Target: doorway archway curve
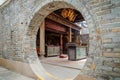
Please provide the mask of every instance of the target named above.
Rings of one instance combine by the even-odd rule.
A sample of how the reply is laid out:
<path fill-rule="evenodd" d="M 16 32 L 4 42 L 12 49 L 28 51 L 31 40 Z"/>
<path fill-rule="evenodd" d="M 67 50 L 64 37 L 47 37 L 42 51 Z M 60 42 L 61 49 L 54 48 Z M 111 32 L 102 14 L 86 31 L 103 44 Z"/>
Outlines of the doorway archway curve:
<path fill-rule="evenodd" d="M 36 43 L 35 45 L 36 39 L 36 35 L 40 25 L 47 15 L 56 10 L 62 8 L 72 8 L 78 10 L 80 13 L 81 11 L 81 13 L 87 22 L 89 27 L 90 35 L 89 51 L 89 56 L 87 61 L 83 70 L 84 73 L 81 74 L 87 74 L 87 71 L 90 70 L 90 71 L 92 70 L 91 67 L 86 66 L 90 63 L 94 63 L 94 55 L 99 53 L 95 53 L 98 52 L 96 51 L 101 49 L 95 49 L 97 50 L 95 51 L 93 50 L 97 47 L 96 46 L 97 43 L 98 44 L 96 39 L 97 35 L 96 37 L 97 34 L 96 29 L 97 27 L 95 26 L 96 20 L 95 22 L 91 15 L 89 10 L 87 9 L 85 5 L 81 4 L 84 3 L 80 0 L 72 1 L 74 0 L 63 0 L 65 1 L 61 0 L 57 1 L 52 0 L 54 1 L 49 0 L 51 1 L 47 3 L 42 6 L 40 5 L 41 6 L 37 7 L 36 12 L 33 17 L 28 28 L 27 35 L 26 37 L 30 39 L 30 45 L 32 42 L 32 46 L 31 44 L 29 49 L 31 53 L 30 52 L 29 58 L 31 59 L 28 59 L 28 63 L 29 61 L 32 69 L 39 78 L 47 80 L 49 76 L 49 78 L 51 78 L 48 73 L 42 66 L 40 63 L 38 57 L 37 59 L 36 47 Z M 36 64 L 33 65 L 32 63 L 31 65 L 33 58 Z M 31 57 L 31 54 L 33 54 L 35 55 Z M 96 43 L 96 44 L 95 45 L 94 42 Z"/>

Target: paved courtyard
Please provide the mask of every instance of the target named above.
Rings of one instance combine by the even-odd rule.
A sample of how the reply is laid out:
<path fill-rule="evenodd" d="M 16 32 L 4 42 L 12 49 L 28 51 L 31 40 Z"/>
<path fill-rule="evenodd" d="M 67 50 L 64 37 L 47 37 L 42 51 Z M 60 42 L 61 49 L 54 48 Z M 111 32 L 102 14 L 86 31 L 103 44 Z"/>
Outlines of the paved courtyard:
<path fill-rule="evenodd" d="M 59 66 L 48 64 L 46 64 L 42 63 L 43 67 L 47 70 L 50 75 L 48 75 L 52 77 L 56 80 L 73 80 L 80 72 L 80 70 L 69 68 Z"/>
<path fill-rule="evenodd" d="M 79 70 L 83 68 L 85 63 L 87 59 L 83 59 L 75 61 L 68 60 L 68 57 L 64 58 L 59 58 L 59 56 L 55 56 L 57 57 L 48 57 L 41 60 L 39 61 L 42 63 L 44 63 L 58 66 L 70 68 L 77 69 Z"/>
<path fill-rule="evenodd" d="M 73 80 L 81 71 L 81 70 L 83 67 L 86 61 L 86 59 L 79 60 L 75 61 L 71 61 L 67 59 L 69 58 L 59 58 L 59 56 L 55 56 L 57 57 L 48 57 L 41 60 L 40 61 L 45 69 L 49 72 L 47 73 L 50 73 L 50 76 L 55 78 L 57 80 Z"/>
<path fill-rule="evenodd" d="M 6 69 L 2 67 L 0 67 L 0 80 L 34 80 L 36 79 L 29 78 L 18 73 L 16 73 L 7 69 Z"/>

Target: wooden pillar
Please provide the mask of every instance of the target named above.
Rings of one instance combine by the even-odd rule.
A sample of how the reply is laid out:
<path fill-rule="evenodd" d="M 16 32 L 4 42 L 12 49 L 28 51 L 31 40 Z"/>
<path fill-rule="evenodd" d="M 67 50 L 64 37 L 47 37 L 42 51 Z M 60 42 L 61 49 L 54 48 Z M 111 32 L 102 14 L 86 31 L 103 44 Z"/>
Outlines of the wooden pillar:
<path fill-rule="evenodd" d="M 75 36 L 75 43 L 79 44 L 77 43 L 79 43 L 78 40 L 79 42 L 78 38 L 79 36 L 78 35 L 78 31 L 76 31 L 74 32 Z"/>
<path fill-rule="evenodd" d="M 44 58 L 45 52 L 45 21 L 43 21 L 40 26 L 40 58 Z"/>
<path fill-rule="evenodd" d="M 63 52 L 63 34 L 60 34 L 60 54 L 64 53 Z"/>
<path fill-rule="evenodd" d="M 72 30 L 73 29 L 69 28 L 69 42 L 72 42 Z"/>

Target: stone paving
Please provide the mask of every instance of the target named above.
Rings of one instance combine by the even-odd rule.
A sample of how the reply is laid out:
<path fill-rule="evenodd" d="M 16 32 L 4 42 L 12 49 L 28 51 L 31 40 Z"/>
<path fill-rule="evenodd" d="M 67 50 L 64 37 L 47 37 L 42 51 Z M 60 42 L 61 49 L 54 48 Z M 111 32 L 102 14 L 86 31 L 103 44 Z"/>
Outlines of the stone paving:
<path fill-rule="evenodd" d="M 79 70 L 83 68 L 85 63 L 87 59 L 83 59 L 75 61 L 72 61 L 68 60 L 68 56 L 67 58 L 59 58 L 59 56 L 55 56 L 57 57 L 48 57 L 41 60 L 39 61 L 42 63 L 50 64 L 58 66 L 70 68 L 77 69 Z"/>
<path fill-rule="evenodd" d="M 80 70 L 71 68 L 65 67 L 54 65 L 43 63 L 42 64 L 42 65 L 46 70 L 49 74 L 48 76 L 54 78 L 51 80 L 72 80 L 80 73 L 82 72 Z M 49 78 L 49 80 L 50 80 L 50 79 Z"/>
<path fill-rule="evenodd" d="M 29 78 L 18 73 L 13 72 L 9 70 L 2 67 L 0 67 L 0 80 L 34 80 L 36 79 Z"/>

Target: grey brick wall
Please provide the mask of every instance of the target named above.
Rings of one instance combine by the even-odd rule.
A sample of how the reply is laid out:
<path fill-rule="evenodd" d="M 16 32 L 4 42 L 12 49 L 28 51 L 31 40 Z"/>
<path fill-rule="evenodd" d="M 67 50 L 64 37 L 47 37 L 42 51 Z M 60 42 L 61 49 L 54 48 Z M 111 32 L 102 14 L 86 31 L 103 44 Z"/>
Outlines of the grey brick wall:
<path fill-rule="evenodd" d="M 98 79 L 102 79 L 100 77 L 104 78 L 104 80 L 118 80 L 120 76 L 120 0 L 63 0 L 15 0 L 11 0 L 11 2 L 0 10 L 0 54 L 3 58 L 15 60 L 23 62 L 28 62 L 28 60 L 35 60 L 37 56 L 36 53 L 35 48 L 36 48 L 35 44 L 36 34 L 39 26 L 43 19 L 51 12 L 60 8 L 64 8 L 68 7 L 70 8 L 74 8 L 81 12 L 83 15 L 88 24 L 90 32 L 89 57 L 83 70 L 84 74 L 90 75 L 93 76 L 98 77 Z"/>
<path fill-rule="evenodd" d="M 3 53 L 2 49 L 3 51 L 3 43 L 2 45 L 3 39 L 2 40 L 3 36 L 3 32 L 2 29 L 3 25 L 4 24 L 0 24 L 0 31 L 1 29 L 0 34 L 0 38 L 1 36 L 0 41 L 0 56 L 2 56 L 2 51 Z M 0 22 L 3 23 L 4 20 L 2 14 L 0 12 Z"/>

